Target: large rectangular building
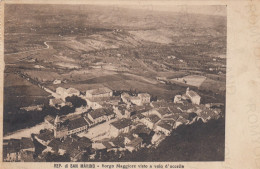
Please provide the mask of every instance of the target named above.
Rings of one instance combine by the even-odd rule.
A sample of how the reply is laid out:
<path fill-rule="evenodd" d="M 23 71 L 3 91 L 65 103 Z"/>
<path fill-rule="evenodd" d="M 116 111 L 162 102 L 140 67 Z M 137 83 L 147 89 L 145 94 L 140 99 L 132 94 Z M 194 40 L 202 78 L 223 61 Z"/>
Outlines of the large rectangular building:
<path fill-rule="evenodd" d="M 76 96 L 80 96 L 80 91 L 74 88 L 70 88 L 66 89 L 61 87 L 57 87 L 59 88 L 56 88 L 56 92 L 64 102 L 66 98 L 67 97 Z"/>
<path fill-rule="evenodd" d="M 115 117 L 115 115 L 113 111 L 114 110 L 106 109 L 100 108 L 102 109 L 98 109 L 90 111 L 87 115 L 87 117 L 94 123 L 92 124 L 97 124 L 105 121 L 109 121 L 111 119 Z"/>
<path fill-rule="evenodd" d="M 107 97 L 111 97 L 113 95 L 113 91 L 110 89 L 106 87 L 103 87 L 101 88 L 89 90 L 86 91 L 86 97 L 88 98 L 92 98 Z"/>
<path fill-rule="evenodd" d="M 111 123 L 110 126 L 110 135 L 114 137 L 116 137 L 121 133 L 128 133 L 130 129 L 130 127 L 132 124 L 131 120 L 130 119 L 126 119 L 125 118 L 121 119 L 117 121 Z"/>

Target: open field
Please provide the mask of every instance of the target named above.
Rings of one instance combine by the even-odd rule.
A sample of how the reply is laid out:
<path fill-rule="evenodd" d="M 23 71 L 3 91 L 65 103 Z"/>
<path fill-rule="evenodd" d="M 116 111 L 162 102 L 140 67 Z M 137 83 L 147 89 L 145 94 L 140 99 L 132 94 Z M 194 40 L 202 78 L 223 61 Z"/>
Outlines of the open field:
<path fill-rule="evenodd" d="M 4 124 L 5 128 L 4 133 L 6 133 L 6 131 L 13 130 L 10 128 L 15 128 L 20 125 L 17 123 L 25 123 L 29 120 L 30 120 L 27 115 L 24 115 L 23 118 L 16 119 L 16 126 L 11 123 L 15 118 L 13 117 L 18 117 L 21 115 L 23 115 L 24 111 L 19 109 L 22 107 L 41 104 L 48 104 L 49 100 L 48 98 L 49 94 L 42 89 L 41 89 L 37 86 L 22 78 L 16 74 L 9 73 L 5 73 L 4 80 L 5 85 L 4 86 Z"/>
<path fill-rule="evenodd" d="M 24 74 L 29 76 L 33 79 L 36 80 L 41 83 L 45 82 L 54 81 L 55 79 L 59 79 L 63 80 L 61 74 L 58 73 L 52 70 L 45 70 L 39 69 L 41 70 L 26 70 L 23 72 Z"/>
<path fill-rule="evenodd" d="M 97 88 L 99 87 L 106 86 L 113 90 L 135 90 L 141 92 L 147 92 L 151 94 L 160 98 L 168 98 L 166 99 L 172 98 L 178 89 L 185 89 L 182 87 L 177 87 L 177 88 L 173 90 L 168 89 L 167 85 L 159 84 L 158 83 L 155 79 L 151 79 L 144 77 L 127 73 L 127 74 L 123 73 L 122 74 L 118 74 L 101 76 L 82 81 L 69 82 L 65 84 L 55 85 L 51 84 L 47 86 L 52 90 L 54 90 L 59 86 L 61 86 L 67 88 L 72 86 L 77 89 L 83 92 L 84 92 L 89 89 Z"/>
<path fill-rule="evenodd" d="M 205 76 L 213 80 L 219 81 L 226 82 L 226 75 L 224 74 L 220 75 L 210 74 L 206 74 Z"/>
<path fill-rule="evenodd" d="M 39 87 L 32 84 L 28 81 L 22 78 L 16 74 L 12 74 L 8 73 L 8 74 L 5 73 L 4 79 L 5 85 L 4 83 L 4 88 L 5 96 L 40 96 L 45 97 L 49 95 L 49 94 L 42 89 L 39 88 Z"/>
<path fill-rule="evenodd" d="M 172 42 L 171 37 L 169 37 L 169 33 L 167 34 L 162 34 L 166 32 L 158 30 L 146 30 L 144 31 L 129 31 L 130 34 L 134 35 L 135 38 L 140 39 L 146 41 L 154 42 L 157 43 L 168 44 Z"/>
<path fill-rule="evenodd" d="M 187 72 L 183 71 L 167 71 L 163 72 L 157 72 L 157 76 L 161 77 L 165 77 L 166 79 L 170 79 L 175 78 L 182 77 L 188 74 Z"/>
<path fill-rule="evenodd" d="M 192 75 L 188 75 L 190 76 L 187 76 L 180 78 L 171 79 L 170 81 L 174 83 L 174 82 L 183 83 L 187 85 L 195 86 L 196 87 L 200 87 L 202 83 L 206 80 L 206 77 L 202 76 Z"/>
<path fill-rule="evenodd" d="M 222 81 L 219 81 L 210 79 L 206 79 L 201 85 L 199 88 L 203 90 L 210 90 L 214 92 L 221 92 L 221 93 L 225 92 L 226 88 L 226 83 Z"/>

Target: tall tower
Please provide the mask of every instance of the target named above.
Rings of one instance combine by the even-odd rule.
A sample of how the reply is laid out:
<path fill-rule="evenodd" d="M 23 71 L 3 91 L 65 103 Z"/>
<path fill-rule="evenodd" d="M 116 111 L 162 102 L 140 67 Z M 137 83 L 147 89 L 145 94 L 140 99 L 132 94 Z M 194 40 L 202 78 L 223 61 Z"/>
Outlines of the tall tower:
<path fill-rule="evenodd" d="M 54 137 L 57 138 L 58 136 L 59 131 L 58 131 L 60 127 L 60 120 L 58 115 L 57 115 L 54 121 Z"/>
<path fill-rule="evenodd" d="M 62 120 L 61 122 L 60 119 L 58 115 L 57 115 L 54 121 L 54 137 L 57 138 L 63 138 L 67 136 L 68 132 L 68 128 L 62 124 Z"/>
<path fill-rule="evenodd" d="M 58 115 L 57 115 L 54 121 L 54 127 L 56 128 L 60 127 L 60 120 Z"/>
<path fill-rule="evenodd" d="M 186 96 L 190 90 L 189 87 L 186 89 Z"/>

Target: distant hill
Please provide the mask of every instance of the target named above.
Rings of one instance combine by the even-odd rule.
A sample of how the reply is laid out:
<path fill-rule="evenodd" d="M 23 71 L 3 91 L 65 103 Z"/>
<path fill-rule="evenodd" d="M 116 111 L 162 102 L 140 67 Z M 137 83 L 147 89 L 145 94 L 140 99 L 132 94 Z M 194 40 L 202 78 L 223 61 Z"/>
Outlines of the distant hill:
<path fill-rule="evenodd" d="M 37 32 L 46 33 L 60 33 L 60 30 L 70 29 L 74 28 L 76 33 L 85 30 L 100 31 L 107 29 L 128 29 L 132 30 L 139 29 L 147 30 L 147 29 L 170 28 L 186 28 L 184 29 L 208 28 L 212 29 L 222 34 L 226 32 L 226 17 L 220 16 L 215 16 L 200 14 L 182 14 L 174 12 L 156 11 L 149 11 L 140 9 L 116 8 L 110 6 L 78 5 L 40 5 L 36 4 L 30 5 L 7 4 L 5 7 L 5 32 L 33 32 L 35 28 Z"/>

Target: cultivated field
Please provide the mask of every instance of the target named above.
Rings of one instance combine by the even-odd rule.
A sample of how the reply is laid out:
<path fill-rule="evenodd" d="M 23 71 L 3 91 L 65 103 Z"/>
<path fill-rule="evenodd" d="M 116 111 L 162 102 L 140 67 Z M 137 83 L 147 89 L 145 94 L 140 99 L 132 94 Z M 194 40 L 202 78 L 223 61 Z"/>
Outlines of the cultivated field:
<path fill-rule="evenodd" d="M 181 83 L 188 85 L 194 86 L 196 87 L 200 87 L 202 84 L 206 79 L 207 78 L 203 76 L 193 75 L 188 75 L 190 76 L 186 76 L 181 78 L 176 78 L 169 80 L 174 83 L 174 82 Z"/>

